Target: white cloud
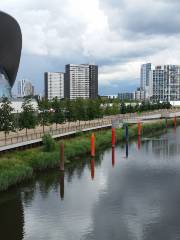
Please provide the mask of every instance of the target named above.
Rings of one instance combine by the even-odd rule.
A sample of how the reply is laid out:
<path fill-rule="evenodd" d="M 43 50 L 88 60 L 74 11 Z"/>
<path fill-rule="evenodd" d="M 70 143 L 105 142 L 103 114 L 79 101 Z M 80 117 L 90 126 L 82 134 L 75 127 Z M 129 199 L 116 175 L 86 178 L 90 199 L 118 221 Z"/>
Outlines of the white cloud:
<path fill-rule="evenodd" d="M 89 61 L 98 63 L 100 66 L 100 85 L 120 84 L 120 82 L 126 80 L 128 84 L 139 77 L 139 72 L 140 64 L 146 61 L 151 61 L 156 64 L 173 63 L 178 63 L 180 57 L 179 38 L 179 30 L 180 22 L 179 13 L 180 3 L 176 1 L 150 0 L 151 1 L 137 0 L 75 0 L 50 0 L 1 0 L 1 9 L 13 15 L 19 22 L 21 26 L 23 35 L 23 53 L 26 54 L 55 58 L 59 59 L 60 63 L 67 61 L 71 62 L 77 60 L 77 62 Z"/>

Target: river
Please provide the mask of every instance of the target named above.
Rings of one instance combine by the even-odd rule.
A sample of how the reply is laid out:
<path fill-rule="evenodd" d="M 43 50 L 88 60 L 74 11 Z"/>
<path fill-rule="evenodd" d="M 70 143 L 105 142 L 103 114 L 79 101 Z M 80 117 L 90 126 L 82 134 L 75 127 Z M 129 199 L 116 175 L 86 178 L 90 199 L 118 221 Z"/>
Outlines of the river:
<path fill-rule="evenodd" d="M 175 130 L 170 128 L 168 132 L 157 137 L 140 139 L 132 142 L 128 145 L 117 145 L 114 150 L 110 148 L 105 151 L 98 154 L 94 160 L 87 157 L 80 159 L 76 159 L 73 166 L 67 167 L 64 174 L 56 170 L 47 171 L 37 175 L 33 180 L 24 183 L 5 192 L 0 194 L 0 239 L 5 240 L 86 240 L 156 240 L 171 240 L 180 239 L 180 131 L 180 127 Z"/>

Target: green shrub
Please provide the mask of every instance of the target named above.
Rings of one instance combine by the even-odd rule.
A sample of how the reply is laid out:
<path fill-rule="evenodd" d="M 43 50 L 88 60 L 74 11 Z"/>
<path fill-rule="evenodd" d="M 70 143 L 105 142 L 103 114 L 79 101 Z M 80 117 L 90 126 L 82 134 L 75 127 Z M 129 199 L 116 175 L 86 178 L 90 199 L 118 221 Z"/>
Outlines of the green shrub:
<path fill-rule="evenodd" d="M 44 147 L 44 151 L 49 152 L 53 151 L 54 150 L 56 145 L 55 141 L 50 134 L 44 134 L 44 136 L 42 138 L 43 145 Z"/>

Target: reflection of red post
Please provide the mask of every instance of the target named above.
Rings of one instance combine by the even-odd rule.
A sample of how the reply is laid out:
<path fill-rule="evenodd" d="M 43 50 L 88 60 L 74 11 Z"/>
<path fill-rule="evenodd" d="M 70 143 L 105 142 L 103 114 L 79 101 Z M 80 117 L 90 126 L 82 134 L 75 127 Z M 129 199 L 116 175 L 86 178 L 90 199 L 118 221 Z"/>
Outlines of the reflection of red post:
<path fill-rule="evenodd" d="M 141 134 L 141 124 L 142 123 L 138 122 L 138 136 L 142 135 Z"/>
<path fill-rule="evenodd" d="M 91 175 L 92 181 L 94 179 L 95 173 L 95 165 L 94 158 L 92 158 L 91 163 Z"/>
<path fill-rule="evenodd" d="M 64 173 L 63 170 L 60 174 L 60 195 L 62 201 L 64 198 Z"/>
<path fill-rule="evenodd" d="M 64 143 L 62 142 L 60 146 L 60 170 L 63 171 L 64 171 Z"/>
<path fill-rule="evenodd" d="M 174 127 L 176 127 L 176 114 L 174 117 Z"/>
<path fill-rule="evenodd" d="M 112 128 L 112 147 L 116 146 L 115 145 L 115 128 Z"/>
<path fill-rule="evenodd" d="M 95 138 L 94 133 L 92 133 L 91 138 L 91 156 L 94 157 L 95 157 Z"/>
<path fill-rule="evenodd" d="M 141 147 L 141 138 L 142 137 L 138 136 L 138 147 L 139 151 Z"/>
<path fill-rule="evenodd" d="M 114 168 L 115 164 L 115 149 L 116 148 L 112 147 L 112 165 Z"/>

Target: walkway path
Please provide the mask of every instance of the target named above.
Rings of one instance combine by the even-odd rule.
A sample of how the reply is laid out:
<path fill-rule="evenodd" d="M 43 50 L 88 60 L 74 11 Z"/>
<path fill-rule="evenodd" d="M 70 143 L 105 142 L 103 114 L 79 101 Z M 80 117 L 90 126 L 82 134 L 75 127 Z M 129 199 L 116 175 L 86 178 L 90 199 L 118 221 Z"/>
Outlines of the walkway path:
<path fill-rule="evenodd" d="M 52 125 L 44 128 L 44 133 L 42 126 L 40 126 L 33 130 L 28 130 L 28 134 L 26 135 L 25 131 L 21 131 L 16 133 L 10 133 L 5 142 L 4 135 L 1 131 L 0 135 L 0 152 L 25 146 L 36 144 L 42 142 L 42 137 L 45 133 L 49 133 L 55 138 L 59 138 L 74 134 L 80 131 L 87 131 L 110 127 L 117 124 L 126 122 L 129 123 L 136 123 L 140 121 L 144 122 L 147 121 L 151 121 L 163 118 L 164 117 L 173 118 L 175 115 L 180 118 L 180 111 L 176 110 L 170 111 L 164 110 L 162 111 L 156 111 L 144 113 L 140 117 L 136 114 L 127 114 L 123 115 L 121 114 L 113 116 L 104 117 L 103 119 L 98 119 L 90 121 L 72 122 L 59 125 Z"/>

